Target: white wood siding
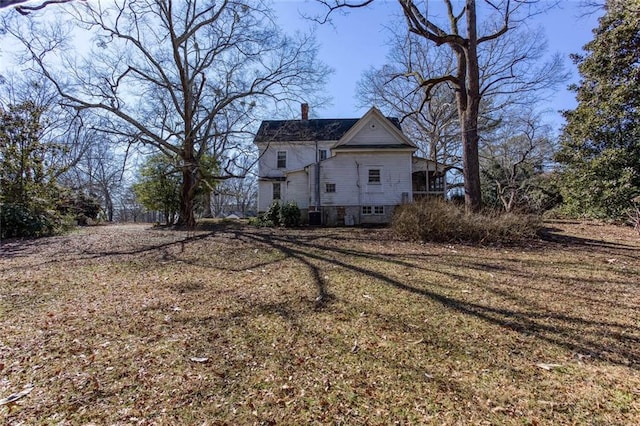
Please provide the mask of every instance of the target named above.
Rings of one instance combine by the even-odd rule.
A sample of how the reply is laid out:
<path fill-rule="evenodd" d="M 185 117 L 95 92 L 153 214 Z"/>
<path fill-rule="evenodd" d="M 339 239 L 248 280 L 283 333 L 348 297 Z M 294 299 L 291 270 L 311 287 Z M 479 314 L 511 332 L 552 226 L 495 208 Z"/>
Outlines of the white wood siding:
<path fill-rule="evenodd" d="M 348 141 L 348 143 L 342 146 L 355 145 L 387 144 L 395 144 L 399 143 L 396 136 L 386 129 L 383 124 L 373 117 L 365 123 L 361 131 L 354 135 L 352 139 Z"/>
<path fill-rule="evenodd" d="M 379 152 L 377 153 L 349 153 L 339 154 L 326 161 L 321 163 L 320 188 L 321 205 L 340 206 L 379 205 L 394 205 L 402 203 L 402 193 L 411 194 L 411 152 Z M 370 168 L 379 169 L 381 174 L 381 182 L 377 185 L 368 185 L 368 172 Z M 326 193 L 326 183 L 336 183 L 336 193 Z M 310 167 L 309 174 L 311 180 L 314 175 L 314 169 Z M 315 195 L 312 189 L 311 194 L 312 203 L 315 203 Z M 314 181 L 310 180 L 310 187 L 314 189 Z"/>
<path fill-rule="evenodd" d="M 315 142 L 310 142 L 272 142 L 267 146 L 261 146 L 259 149 L 260 159 L 258 163 L 258 172 L 260 177 L 283 177 L 287 171 L 299 170 L 316 161 L 316 146 Z M 287 151 L 286 168 L 283 169 L 277 168 L 277 151 Z M 336 141 L 324 141 L 318 143 L 318 149 L 324 149 L 328 150 Z"/>
<path fill-rule="evenodd" d="M 281 203 L 287 196 L 287 187 L 286 182 L 282 181 L 278 182 L 272 181 L 258 181 L 258 211 L 261 212 L 268 210 L 272 203 L 273 199 L 273 183 L 280 183 L 281 189 Z"/>
<path fill-rule="evenodd" d="M 407 194 L 405 200 L 410 200 L 412 195 L 412 143 L 390 127 L 377 109 L 373 108 L 342 138 L 340 147 L 344 149 L 352 146 L 353 150 L 331 150 L 338 141 L 303 142 L 299 141 L 284 142 L 258 143 L 260 158 L 258 164 L 258 173 L 261 178 L 287 178 L 282 181 L 282 202 L 295 201 L 302 210 L 316 204 L 316 161 L 319 157 L 317 150 L 322 149 L 328 150 L 329 157 L 319 163 L 320 171 L 319 189 L 321 206 L 345 207 L 359 212 L 359 206 L 394 206 L 403 202 L 403 194 Z M 266 211 L 272 203 L 272 181 L 260 181 L 258 196 L 258 211 Z M 369 169 L 380 169 L 380 184 L 368 184 Z M 394 151 L 382 146 L 378 149 L 365 147 L 362 145 L 396 145 L 403 144 L 409 149 Z M 286 168 L 277 168 L 277 151 L 287 151 Z M 326 192 L 327 183 L 335 184 L 335 192 Z"/>
<path fill-rule="evenodd" d="M 287 177 L 287 181 L 282 183 L 286 186 L 287 194 L 286 198 L 283 198 L 283 202 L 288 202 L 292 201 L 296 203 L 299 208 L 304 209 L 308 208 L 309 204 L 309 186 L 307 173 L 303 170 L 298 172 L 290 173 Z"/>
<path fill-rule="evenodd" d="M 258 181 L 258 194 L 257 209 L 259 212 L 263 212 L 267 210 L 271 202 L 271 196 L 267 194 L 271 194 L 271 182 Z"/>

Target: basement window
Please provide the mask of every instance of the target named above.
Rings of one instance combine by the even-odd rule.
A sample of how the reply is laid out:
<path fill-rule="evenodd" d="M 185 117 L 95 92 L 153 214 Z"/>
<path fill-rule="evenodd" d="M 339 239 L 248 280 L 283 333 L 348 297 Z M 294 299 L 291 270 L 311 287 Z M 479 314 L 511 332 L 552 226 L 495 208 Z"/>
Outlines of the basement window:
<path fill-rule="evenodd" d="M 380 205 L 378 206 L 362 206 L 362 214 L 365 215 L 384 215 L 384 206 Z"/>

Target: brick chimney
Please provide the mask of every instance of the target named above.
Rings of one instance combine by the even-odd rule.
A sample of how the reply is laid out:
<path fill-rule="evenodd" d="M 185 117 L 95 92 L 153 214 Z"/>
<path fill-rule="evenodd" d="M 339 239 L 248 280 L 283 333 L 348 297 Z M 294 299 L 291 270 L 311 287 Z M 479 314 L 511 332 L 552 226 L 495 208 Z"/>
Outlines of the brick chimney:
<path fill-rule="evenodd" d="M 302 103 L 301 106 L 301 119 L 304 120 L 308 120 L 309 110 L 309 105 L 306 103 Z"/>

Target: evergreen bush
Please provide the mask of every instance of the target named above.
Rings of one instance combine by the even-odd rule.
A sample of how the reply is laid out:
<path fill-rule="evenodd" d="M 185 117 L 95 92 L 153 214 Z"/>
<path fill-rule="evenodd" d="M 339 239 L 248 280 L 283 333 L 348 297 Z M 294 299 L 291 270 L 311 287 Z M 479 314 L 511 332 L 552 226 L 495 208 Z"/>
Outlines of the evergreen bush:
<path fill-rule="evenodd" d="M 300 225 L 301 218 L 301 214 L 300 210 L 295 202 L 287 202 L 280 207 L 280 211 L 279 218 L 280 224 L 285 227 L 295 227 Z"/>
<path fill-rule="evenodd" d="M 265 220 L 270 222 L 274 225 L 271 226 L 280 226 L 280 205 L 278 201 L 273 201 L 268 211 L 265 213 L 264 218 Z"/>
<path fill-rule="evenodd" d="M 66 217 L 53 210 L 35 210 L 31 207 L 19 204 L 9 203 L 5 203 L 0 206 L 0 238 L 29 237 L 39 237 L 57 234 L 67 229 L 70 225 Z"/>

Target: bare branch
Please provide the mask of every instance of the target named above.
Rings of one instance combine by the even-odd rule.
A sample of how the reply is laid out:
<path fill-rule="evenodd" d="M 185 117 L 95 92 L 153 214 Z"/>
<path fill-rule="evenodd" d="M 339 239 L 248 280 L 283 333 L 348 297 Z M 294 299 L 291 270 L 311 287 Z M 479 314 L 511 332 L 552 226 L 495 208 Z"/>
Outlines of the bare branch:
<path fill-rule="evenodd" d="M 27 15 L 34 11 L 40 10 L 50 5 L 55 4 L 59 4 L 68 3 L 74 0 L 47 0 L 38 5 L 33 6 L 27 5 L 23 5 L 29 0 L 0 0 L 0 8 L 10 7 L 12 6 L 21 14 L 26 16 Z M 85 0 L 77 0 L 80 1 L 87 1 Z"/>
<path fill-rule="evenodd" d="M 375 0 L 365 0 L 353 2 L 346 1 L 340 0 L 315 0 L 319 3 L 325 7 L 326 11 L 323 17 L 308 17 L 312 20 L 320 24 L 325 24 L 330 22 L 331 16 L 335 11 L 347 9 L 355 9 L 365 7 L 371 4 Z"/>
<path fill-rule="evenodd" d="M 187 222 L 193 222 L 193 198 L 198 187 L 207 176 L 204 164 L 215 158 L 222 175 L 214 178 L 224 179 L 225 170 L 231 179 L 239 174 L 233 167 L 250 130 L 260 111 L 279 102 L 287 102 L 313 95 L 324 83 L 330 70 L 315 61 L 317 46 L 312 37 L 292 39 L 280 33 L 268 8 L 258 1 L 249 5 L 233 1 L 121 0 L 102 10 L 99 3 L 67 11 L 74 22 L 97 42 L 81 62 L 49 49 L 40 49 L 47 34 L 32 31 L 29 36 L 13 32 L 24 44 L 41 73 L 52 82 L 67 104 L 81 111 L 93 111 L 107 119 L 101 129 L 114 135 L 125 136 L 138 144 L 180 159 L 183 180 L 181 217 Z M 67 69 L 57 69 L 56 54 L 69 62 Z"/>

